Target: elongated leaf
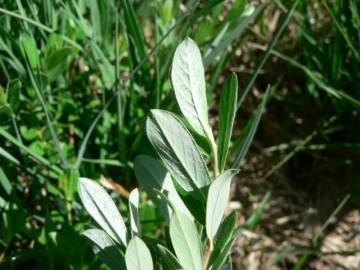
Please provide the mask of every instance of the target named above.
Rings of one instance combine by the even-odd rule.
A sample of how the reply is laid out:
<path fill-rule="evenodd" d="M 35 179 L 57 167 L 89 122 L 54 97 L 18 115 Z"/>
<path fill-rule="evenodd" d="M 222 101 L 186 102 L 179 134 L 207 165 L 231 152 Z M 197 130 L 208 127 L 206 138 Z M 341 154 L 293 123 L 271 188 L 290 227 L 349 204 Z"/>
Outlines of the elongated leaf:
<path fill-rule="evenodd" d="M 128 29 L 127 33 L 131 37 L 130 41 L 131 40 L 134 46 L 136 46 L 135 50 L 137 50 L 139 58 L 142 59 L 144 58 L 146 53 L 145 48 L 145 46 L 143 38 L 143 34 L 141 33 L 141 29 L 138 22 L 137 22 L 133 5 L 132 1 L 126 0 L 121 0 L 121 6 L 124 12 L 124 20 Z"/>
<path fill-rule="evenodd" d="M 69 167 L 69 164 L 64 151 L 61 146 L 61 144 L 59 138 L 57 134 L 54 126 L 54 122 L 50 111 L 46 102 L 46 100 L 43 94 L 43 90 L 41 86 L 35 78 L 35 74 L 34 76 L 33 71 L 31 68 L 28 63 L 26 65 L 27 71 L 35 91 L 41 104 L 41 105 L 46 117 L 46 122 L 50 132 L 53 141 L 55 145 L 64 167 Z"/>
<path fill-rule="evenodd" d="M 20 165 L 20 162 L 12 155 L 7 151 L 4 148 L 0 147 L 0 156 L 3 156 L 4 158 L 17 165 Z"/>
<path fill-rule="evenodd" d="M 40 64 L 39 53 L 34 40 L 31 36 L 27 35 L 22 35 L 20 39 L 21 39 L 22 49 L 25 51 L 24 56 L 28 56 L 28 60 L 32 68 L 34 69 L 38 68 Z"/>
<path fill-rule="evenodd" d="M 230 242 L 232 243 L 234 239 L 232 237 L 236 225 L 237 219 L 237 215 L 235 211 L 234 211 L 228 215 L 223 221 L 221 224 L 217 233 L 214 240 L 214 249 L 211 254 L 209 260 L 208 265 L 212 266 L 213 264 L 217 264 L 219 257 L 224 251 L 228 246 Z M 212 267 L 210 267 L 210 269 L 215 269 Z"/>
<path fill-rule="evenodd" d="M 12 185 L 2 168 L 1 166 L 0 168 L 0 186 L 2 186 L 4 190 L 7 195 L 10 195 L 13 189 Z"/>
<path fill-rule="evenodd" d="M 165 247 L 159 244 L 157 244 L 157 248 L 159 252 L 161 257 L 161 261 L 163 269 L 170 270 L 176 269 L 180 269 L 181 267 L 177 259 L 174 254 Z"/>
<path fill-rule="evenodd" d="M 183 202 L 178 194 L 172 181 L 171 176 L 161 164 L 155 159 L 144 155 L 142 155 L 135 158 L 134 167 L 135 174 L 141 186 L 147 193 L 150 197 L 153 202 L 159 207 L 163 214 L 165 219 L 169 224 L 172 213 L 171 208 L 164 202 L 154 190 L 158 190 L 164 193 L 177 210 L 187 215 L 191 219 L 193 219 L 191 214 Z"/>
<path fill-rule="evenodd" d="M 140 229 L 140 225 L 138 213 L 139 201 L 139 191 L 136 187 L 135 189 L 131 191 L 129 198 L 129 205 L 130 219 L 131 231 L 133 236 L 138 235 L 140 235 L 141 231 Z"/>
<path fill-rule="evenodd" d="M 261 117 L 265 107 L 266 102 L 269 89 L 269 87 L 265 94 L 262 101 L 254 115 L 247 123 L 239 138 L 239 143 L 235 151 L 235 159 L 234 163 L 232 167 L 235 168 L 239 168 L 241 162 L 247 153 L 248 150 L 254 137 L 255 133 L 260 122 Z"/>
<path fill-rule="evenodd" d="M 253 231 L 259 224 L 261 220 L 262 215 L 271 198 L 272 194 L 273 193 L 269 190 L 268 190 L 258 206 L 257 207 L 252 213 L 250 217 L 247 219 L 245 224 L 246 228 Z"/>
<path fill-rule="evenodd" d="M 175 212 L 172 217 L 170 224 L 170 236 L 175 252 L 180 263 L 183 269 L 190 270 L 202 270 L 203 268 L 202 256 L 200 239 L 195 226 L 193 222 L 185 215 L 179 212 Z"/>
<path fill-rule="evenodd" d="M 214 261 L 209 269 L 212 270 L 223 270 L 224 263 L 226 266 L 226 261 L 229 255 L 232 244 L 233 246 L 234 240 L 232 240 L 228 242 L 222 250 L 217 250 L 216 253 L 214 251 L 215 256 L 213 257 L 214 259 Z"/>
<path fill-rule="evenodd" d="M 168 112 L 160 110 L 151 110 L 151 114 L 147 119 L 146 128 L 147 136 L 163 161 L 167 169 L 184 190 L 191 191 L 207 186 L 210 182 L 210 177 L 205 163 L 192 137 L 181 122 L 172 114 Z"/>
<path fill-rule="evenodd" d="M 41 163 L 46 166 L 53 170 L 55 172 L 59 174 L 61 173 L 61 171 L 58 167 L 53 165 L 46 159 L 36 153 L 35 151 L 28 147 L 23 144 L 19 141 L 13 136 L 4 129 L 0 127 L 0 136 L 4 137 L 4 138 L 12 143 L 28 154 L 33 157 Z M 0 151 L 0 154 L 7 158 L 11 161 L 15 161 L 9 156 L 9 154 L 3 151 Z"/>
<path fill-rule="evenodd" d="M 247 83 L 241 95 L 238 100 L 237 108 L 238 110 L 250 90 L 254 83 L 256 79 L 269 57 L 272 50 L 276 44 L 279 39 L 281 35 L 284 31 L 290 20 L 297 6 L 300 2 L 300 0 L 294 0 L 296 1 L 292 1 L 292 4 L 279 28 L 278 28 L 276 32 L 273 36 L 271 42 L 269 43 L 264 55 L 261 59 L 259 63 L 257 65 L 253 74 Z"/>
<path fill-rule="evenodd" d="M 97 42 L 92 42 L 91 44 L 94 57 L 98 63 L 99 68 L 104 82 L 105 86 L 110 89 L 112 87 L 116 80 L 115 75 L 114 68 L 111 64 L 109 60 L 105 55 L 104 53 L 96 43 Z"/>
<path fill-rule="evenodd" d="M 124 259 L 115 243 L 103 230 L 97 229 L 88 229 L 82 234 L 92 241 L 94 245 L 93 248 L 94 253 L 105 263 L 112 269 L 115 270 L 120 269 L 124 269 L 125 265 L 124 263 Z"/>
<path fill-rule="evenodd" d="M 230 78 L 225 85 L 221 93 L 220 104 L 220 111 L 218 143 L 219 172 L 222 172 L 225 168 L 228 151 L 229 146 L 233 128 L 234 121 L 236 113 L 237 96 L 238 88 L 238 84 L 237 77 L 235 73 L 233 73 Z"/>
<path fill-rule="evenodd" d="M 88 212 L 94 219 L 104 230 L 108 234 L 116 241 L 126 246 L 127 242 L 126 237 L 127 230 L 122 217 L 113 201 L 106 191 L 98 184 L 90 179 L 84 178 L 80 178 L 78 185 L 79 195 L 84 206 Z"/>
<path fill-rule="evenodd" d="M 206 88 L 204 74 L 204 69 L 201 56 L 200 51 L 195 42 L 191 38 L 186 38 L 176 49 L 172 65 L 171 78 L 177 102 L 182 113 L 195 130 L 200 134 L 204 136 L 209 133 L 210 129 L 208 122 L 206 92 Z"/>
<path fill-rule="evenodd" d="M 50 50 L 50 51 L 47 55 L 45 63 L 46 65 L 46 72 L 49 82 L 51 82 L 55 80 L 65 71 L 66 67 L 66 63 L 67 59 L 70 55 L 72 50 L 69 48 L 63 48 L 55 50 L 55 49 Z"/>
<path fill-rule="evenodd" d="M 226 243 L 230 241 L 232 238 L 233 232 L 236 226 L 238 218 L 238 216 L 235 210 L 234 210 L 227 216 L 226 216 L 221 224 L 219 229 L 215 237 L 215 242 L 214 240 L 215 248 L 220 246 L 220 248 L 224 247 Z"/>
<path fill-rule="evenodd" d="M 223 217 L 226 207 L 228 203 L 231 181 L 233 177 L 238 171 L 236 170 L 227 170 L 216 178 L 210 186 L 208 194 L 207 202 L 206 215 L 206 230 L 208 238 L 212 241 L 218 229 Z"/>
<path fill-rule="evenodd" d="M 149 250 L 146 245 L 139 237 L 135 236 L 129 243 L 125 255 L 126 267 L 130 270 L 152 270 L 153 268 L 153 263 L 151 255 Z"/>
<path fill-rule="evenodd" d="M 215 62 L 217 56 L 226 50 L 236 38 L 240 36 L 243 32 L 254 20 L 260 13 L 266 5 L 265 2 L 264 4 L 260 4 L 256 6 L 250 5 L 247 8 L 241 16 L 235 28 L 231 28 L 227 33 L 223 35 L 223 37 L 214 44 L 216 46 L 211 46 L 207 51 L 204 59 L 204 63 L 205 67 Z"/>

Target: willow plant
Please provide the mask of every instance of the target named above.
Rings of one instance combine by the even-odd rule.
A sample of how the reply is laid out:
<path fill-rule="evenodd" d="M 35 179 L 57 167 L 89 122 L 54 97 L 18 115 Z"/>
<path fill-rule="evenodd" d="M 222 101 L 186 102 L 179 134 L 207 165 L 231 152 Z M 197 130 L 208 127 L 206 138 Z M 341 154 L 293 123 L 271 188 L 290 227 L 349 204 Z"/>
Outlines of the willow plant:
<path fill-rule="evenodd" d="M 113 269 L 149 270 L 156 269 L 214 270 L 219 269 L 231 269 L 230 250 L 236 236 L 237 215 L 235 211 L 225 216 L 230 190 L 231 181 L 237 173 L 238 169 L 227 169 L 227 158 L 236 112 L 238 87 L 236 74 L 232 74 L 221 92 L 218 135 L 216 140 L 209 122 L 204 69 L 200 51 L 194 41 L 187 37 L 176 49 L 172 63 L 171 80 L 177 103 L 183 116 L 178 116 L 168 111 L 157 109 L 151 110 L 146 121 L 146 134 L 160 160 L 143 155 L 137 157 L 134 163 L 135 174 L 141 187 L 163 214 L 166 225 L 168 239 L 153 239 L 142 235 L 138 212 L 139 204 L 139 189 L 134 189 L 129 196 L 129 214 L 125 222 L 112 199 L 102 187 L 94 181 L 84 178 L 80 178 L 78 187 L 81 200 L 87 211 L 102 229 L 88 229 L 83 234 L 93 242 L 93 250 L 103 261 Z"/>

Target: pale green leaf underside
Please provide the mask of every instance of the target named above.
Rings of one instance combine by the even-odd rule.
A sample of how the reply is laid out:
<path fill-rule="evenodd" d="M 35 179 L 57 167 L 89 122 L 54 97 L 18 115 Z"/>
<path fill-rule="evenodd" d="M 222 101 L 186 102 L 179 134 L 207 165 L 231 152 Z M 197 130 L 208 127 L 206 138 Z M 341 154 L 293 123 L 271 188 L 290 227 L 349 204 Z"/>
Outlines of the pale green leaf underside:
<path fill-rule="evenodd" d="M 138 211 L 139 205 L 139 197 L 140 197 L 138 188 L 135 188 L 135 189 L 131 191 L 129 198 L 129 207 L 130 219 L 130 223 L 131 231 L 133 236 L 138 235 L 140 235 L 141 231 L 140 226 Z"/>
<path fill-rule="evenodd" d="M 171 175 L 167 171 L 157 160 L 151 157 L 145 155 L 141 155 L 135 158 L 134 167 L 135 174 L 141 186 L 145 190 L 152 200 L 160 209 L 166 220 L 169 224 L 172 213 L 170 206 L 163 200 L 159 196 L 154 190 L 158 190 L 165 194 L 177 210 L 187 215 L 191 219 L 193 219 L 191 214 L 183 202 L 178 194 L 172 181 Z"/>
<path fill-rule="evenodd" d="M 156 109 L 151 111 L 150 115 L 147 119 L 146 128 L 147 136 L 161 158 L 169 172 L 185 191 L 192 191 L 201 188 L 210 184 L 210 178 L 205 161 L 203 159 L 192 137 L 181 122 L 172 114 L 168 112 Z"/>
<path fill-rule="evenodd" d="M 172 217 L 170 224 L 170 236 L 175 252 L 180 263 L 183 269 L 190 270 L 202 270 L 203 268 L 202 256 L 200 240 L 195 226 L 193 222 L 185 215 L 179 212 L 175 212 Z"/>
<path fill-rule="evenodd" d="M 146 245 L 139 237 L 136 236 L 130 241 L 125 254 L 125 258 L 126 266 L 128 270 L 153 270 L 153 263 L 150 251 Z"/>
<path fill-rule="evenodd" d="M 118 248 L 113 240 L 103 230 L 97 229 L 90 229 L 83 232 L 84 237 L 85 236 L 93 242 L 93 250 L 96 255 L 113 270 L 120 269 L 124 269 L 124 263 L 123 258 Z"/>
<path fill-rule="evenodd" d="M 209 129 L 207 109 L 206 88 L 204 74 L 204 69 L 199 48 L 193 40 L 187 37 L 176 49 L 173 60 L 171 74 L 171 79 L 177 102 L 182 113 L 191 125 L 199 134 L 206 135 Z"/>
<path fill-rule="evenodd" d="M 80 178 L 78 185 L 79 195 L 83 204 L 87 211 L 97 223 L 101 226 L 104 231 L 116 241 L 126 246 L 126 235 L 127 231 L 123 219 L 118 210 L 115 204 L 107 192 L 98 184 L 96 182 L 86 178 Z"/>
<path fill-rule="evenodd" d="M 228 203 L 231 181 L 233 177 L 238 171 L 236 170 L 227 170 L 216 178 L 210 186 L 208 193 L 206 213 L 206 231 L 209 239 L 213 241 L 214 235 L 215 236 L 221 222 Z"/>

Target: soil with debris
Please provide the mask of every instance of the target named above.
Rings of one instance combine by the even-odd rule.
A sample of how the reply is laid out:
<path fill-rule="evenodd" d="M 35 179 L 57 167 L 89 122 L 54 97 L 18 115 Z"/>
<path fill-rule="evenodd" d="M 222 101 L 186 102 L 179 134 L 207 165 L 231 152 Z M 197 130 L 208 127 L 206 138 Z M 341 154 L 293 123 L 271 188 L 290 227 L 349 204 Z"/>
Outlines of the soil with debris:
<path fill-rule="evenodd" d="M 248 230 L 237 240 L 232 252 L 233 257 L 234 269 L 316 269 L 321 270 L 332 269 L 360 269 L 360 213 L 350 195 L 360 174 L 360 166 L 339 164 L 339 160 L 349 157 L 356 159 L 357 151 L 301 151 L 297 152 L 277 170 L 273 171 L 295 147 L 283 153 L 268 153 L 269 146 L 278 144 L 280 141 L 270 139 L 276 137 L 276 133 L 269 136 L 269 128 L 275 133 L 278 125 L 275 121 L 274 108 L 269 108 L 263 119 L 250 152 L 241 168 L 237 181 L 233 187 L 230 208 L 239 210 L 240 215 L 239 224 L 244 224 L 245 220 L 252 214 L 267 192 L 271 190 L 271 198 L 266 207 L 259 225 L 252 231 Z M 294 126 L 292 136 L 298 137 L 301 142 L 302 133 L 298 133 Z M 275 103 L 271 107 L 280 105 Z M 269 171 L 273 172 L 270 176 Z"/>

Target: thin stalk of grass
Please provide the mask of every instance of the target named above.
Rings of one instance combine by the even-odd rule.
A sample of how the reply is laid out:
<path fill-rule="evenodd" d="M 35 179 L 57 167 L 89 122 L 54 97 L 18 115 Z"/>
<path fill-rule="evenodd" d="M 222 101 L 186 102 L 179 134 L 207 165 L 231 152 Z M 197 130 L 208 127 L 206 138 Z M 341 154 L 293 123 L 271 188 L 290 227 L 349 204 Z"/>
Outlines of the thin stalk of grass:
<path fill-rule="evenodd" d="M 265 8 L 266 4 L 259 4 L 251 14 L 247 16 L 243 15 L 241 17 L 236 27 L 229 32 L 227 33 L 221 38 L 216 47 L 210 47 L 208 52 L 204 59 L 204 64 L 205 68 L 211 64 L 213 63 L 216 58 L 221 52 L 225 51 L 232 42 L 243 33 L 243 32 L 249 25 L 261 12 L 264 8 Z"/>
<path fill-rule="evenodd" d="M 318 246 L 318 243 L 320 238 L 323 234 L 324 232 L 334 219 L 344 207 L 349 200 L 350 198 L 350 194 L 347 194 L 342 200 L 339 204 L 327 219 L 320 229 L 315 235 L 312 240 L 314 246 Z"/>
<path fill-rule="evenodd" d="M 122 92 L 118 90 L 113 94 L 95 118 L 88 129 L 82 142 L 77 156 L 75 167 L 79 169 L 85 152 L 88 141 L 92 133 L 98 122 L 109 107 L 112 103 L 118 96 Z M 160 46 L 163 42 L 176 28 L 185 18 L 191 14 L 192 10 L 190 10 L 186 13 L 184 13 L 182 17 L 164 34 L 156 44 L 149 52 L 132 71 L 128 77 L 123 81 L 122 85 L 133 78 L 133 77 L 140 69 L 143 64 L 148 61 L 151 56 L 158 50 Z M 196 5 L 194 5 L 193 9 L 197 7 L 198 1 Z"/>
<path fill-rule="evenodd" d="M 48 160 L 43 157 L 39 155 L 35 152 L 20 142 L 4 129 L 0 127 L 0 135 L 10 142 L 15 145 L 20 149 L 27 153 L 41 164 L 55 172 L 55 173 L 59 174 L 63 171 L 61 169 L 56 166 L 51 164 Z"/>
<path fill-rule="evenodd" d="M 52 117 L 50 112 L 48 109 L 42 93 L 38 84 L 35 78 L 32 70 L 29 64 L 27 58 L 26 60 L 26 65 L 30 79 L 37 95 L 40 101 L 40 102 L 45 114 L 47 124 L 50 131 L 51 136 L 59 155 L 61 159 L 63 165 L 65 169 L 69 168 L 69 164 L 64 152 L 62 148 L 61 147 L 59 139 L 55 131 L 55 129 L 52 122 Z M 26 54 L 26 58 L 28 57 Z"/>
<path fill-rule="evenodd" d="M 327 219 L 318 232 L 313 236 L 312 241 L 313 247 L 310 249 L 306 249 L 301 257 L 291 270 L 300 270 L 308 260 L 309 256 L 314 255 L 321 256 L 332 255 L 336 255 L 349 256 L 354 255 L 353 251 L 337 251 L 325 252 L 321 252 L 319 246 L 319 240 L 328 226 L 330 225 L 333 220 L 339 213 L 344 207 L 351 197 L 348 193 L 342 200 L 331 214 Z M 358 249 L 355 253 L 359 251 Z"/>
<path fill-rule="evenodd" d="M 332 87 L 326 84 L 326 83 L 319 73 L 313 71 L 306 66 L 280 52 L 272 49 L 270 53 L 276 56 L 290 64 L 295 67 L 300 69 L 321 89 L 325 91 L 330 95 L 340 100 L 346 101 L 359 111 L 360 109 L 360 101 L 353 97 L 347 94 L 342 90 L 339 90 Z M 252 43 L 252 46 L 259 49 L 264 50 L 265 47 L 254 43 Z"/>
<path fill-rule="evenodd" d="M 360 60 L 360 56 L 358 50 L 352 42 L 348 34 L 346 29 L 343 28 L 343 27 L 336 16 L 333 10 L 329 6 L 326 1 L 323 0 L 322 3 L 329 13 L 335 25 L 345 40 L 351 50 L 358 61 Z"/>
<path fill-rule="evenodd" d="M 249 91 L 252 87 L 258 75 L 262 69 L 264 65 L 268 59 L 272 50 L 276 44 L 279 39 L 281 35 L 284 31 L 290 20 L 296 8 L 300 1 L 301 0 L 295 0 L 292 4 L 290 9 L 289 9 L 283 22 L 274 35 L 266 50 L 264 55 L 261 60 L 257 66 L 253 75 L 250 79 L 246 85 L 239 98 L 237 106 L 237 110 L 239 109 L 242 103 L 247 95 Z"/>
<path fill-rule="evenodd" d="M 45 25 L 41 23 L 31 19 L 23 16 L 15 12 L 10 11 L 2 8 L 0 6 L 0 13 L 2 13 L 13 17 L 16 18 L 33 25 L 49 33 L 54 33 L 58 32 L 54 29 L 50 28 Z M 74 41 L 68 37 L 62 34 L 60 34 L 64 40 L 65 41 L 75 47 L 81 51 L 83 51 L 83 49 L 81 45 L 75 41 Z"/>
<path fill-rule="evenodd" d="M 267 179 L 280 169 L 282 167 L 292 158 L 306 145 L 311 141 L 319 134 L 320 130 L 316 129 L 299 143 L 295 148 L 282 159 L 266 173 L 263 177 L 263 179 Z M 336 116 L 331 116 L 328 120 L 324 122 L 321 129 L 325 129 L 331 125 L 337 118 Z"/>

